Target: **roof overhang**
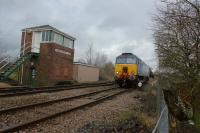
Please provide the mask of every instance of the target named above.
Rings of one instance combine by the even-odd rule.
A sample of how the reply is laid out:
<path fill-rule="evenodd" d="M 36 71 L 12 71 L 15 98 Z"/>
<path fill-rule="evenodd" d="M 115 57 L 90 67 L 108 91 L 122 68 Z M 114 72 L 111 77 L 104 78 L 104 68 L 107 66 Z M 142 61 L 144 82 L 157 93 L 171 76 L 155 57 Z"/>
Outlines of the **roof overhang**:
<path fill-rule="evenodd" d="M 42 25 L 44 26 L 40 26 L 27 28 L 22 29 L 22 32 L 30 32 L 34 31 L 32 32 L 37 31 L 54 31 L 54 32 L 62 35 L 66 37 L 67 38 L 71 39 L 72 40 L 76 40 L 76 38 L 69 35 L 51 26 L 47 25 Z"/>

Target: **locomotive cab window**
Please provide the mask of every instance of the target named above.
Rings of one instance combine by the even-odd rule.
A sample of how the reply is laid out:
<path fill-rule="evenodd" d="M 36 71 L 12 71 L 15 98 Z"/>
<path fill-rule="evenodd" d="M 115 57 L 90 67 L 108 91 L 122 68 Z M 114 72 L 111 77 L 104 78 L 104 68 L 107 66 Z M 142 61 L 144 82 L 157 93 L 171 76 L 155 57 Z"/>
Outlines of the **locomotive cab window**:
<path fill-rule="evenodd" d="M 135 64 L 136 62 L 136 58 L 132 57 L 127 57 L 129 58 L 125 57 L 120 57 L 116 59 L 116 64 Z"/>
<path fill-rule="evenodd" d="M 127 58 L 126 60 L 127 64 L 135 64 L 136 62 L 136 58 L 132 58 L 134 57 L 130 58 Z"/>

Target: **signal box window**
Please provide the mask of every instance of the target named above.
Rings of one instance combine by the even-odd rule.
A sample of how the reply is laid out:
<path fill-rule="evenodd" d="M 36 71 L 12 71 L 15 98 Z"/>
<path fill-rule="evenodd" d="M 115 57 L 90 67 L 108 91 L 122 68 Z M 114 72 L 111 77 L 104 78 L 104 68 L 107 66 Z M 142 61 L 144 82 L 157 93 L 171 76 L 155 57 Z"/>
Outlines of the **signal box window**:
<path fill-rule="evenodd" d="M 54 42 L 58 44 L 62 45 L 66 47 L 71 48 L 73 49 L 74 47 L 74 41 L 69 39 L 62 35 L 55 33 L 52 31 L 43 31 L 42 34 L 42 41 L 45 42 Z"/>

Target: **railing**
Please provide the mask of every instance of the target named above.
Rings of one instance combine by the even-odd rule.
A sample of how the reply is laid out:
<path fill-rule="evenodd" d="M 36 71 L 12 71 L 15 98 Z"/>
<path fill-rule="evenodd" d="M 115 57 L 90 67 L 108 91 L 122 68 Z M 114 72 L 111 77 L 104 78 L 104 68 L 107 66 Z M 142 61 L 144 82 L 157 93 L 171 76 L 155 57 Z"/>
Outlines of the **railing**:
<path fill-rule="evenodd" d="M 5 57 L 1 62 L 0 60 L 0 64 L 10 58 L 10 56 Z"/>
<path fill-rule="evenodd" d="M 12 59 L 11 59 L 13 56 L 13 59 L 17 57 L 18 58 L 20 57 L 18 56 L 24 55 L 24 54 L 28 52 L 26 51 L 30 51 L 30 53 L 32 49 L 37 49 L 39 48 L 34 48 L 30 46 L 32 45 L 25 47 L 25 49 L 22 48 L 19 53 L 17 52 L 11 57 L 12 56 L 8 56 L 4 58 L 4 59 L 0 61 L 0 66 L 2 63 L 2 66 L 0 67 L 0 71 L 4 68 L 10 64 Z M 31 43 L 27 43 L 25 45 L 29 44 Z"/>
<path fill-rule="evenodd" d="M 9 64 L 10 60 L 10 56 L 5 57 L 1 62 L 0 60 L 0 64 L 2 64 L 1 68 L 0 66 L 0 71 L 2 69 Z M 3 65 L 3 63 L 4 63 L 4 64 Z"/>
<path fill-rule="evenodd" d="M 5 67 L 11 62 L 9 61 L 8 61 L 0 67 L 0 71 L 1 70 Z"/>
<path fill-rule="evenodd" d="M 169 133 L 169 129 L 168 116 L 168 109 L 166 105 L 165 105 L 160 114 L 158 121 L 157 121 L 156 125 L 153 130 L 152 133 Z"/>

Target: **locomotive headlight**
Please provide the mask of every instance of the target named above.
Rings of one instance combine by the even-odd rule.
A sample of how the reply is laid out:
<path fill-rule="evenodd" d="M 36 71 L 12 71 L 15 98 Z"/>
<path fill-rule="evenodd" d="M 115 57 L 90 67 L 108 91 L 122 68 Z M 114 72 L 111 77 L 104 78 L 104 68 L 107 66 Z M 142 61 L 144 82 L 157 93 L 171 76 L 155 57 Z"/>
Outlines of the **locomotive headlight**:
<path fill-rule="evenodd" d="M 115 72 L 118 74 L 120 72 Z"/>
<path fill-rule="evenodd" d="M 138 87 L 142 87 L 142 82 L 139 82 L 138 85 Z"/>

